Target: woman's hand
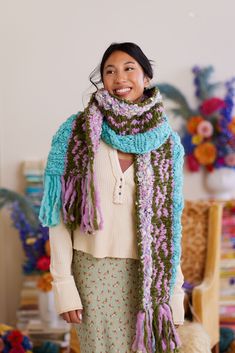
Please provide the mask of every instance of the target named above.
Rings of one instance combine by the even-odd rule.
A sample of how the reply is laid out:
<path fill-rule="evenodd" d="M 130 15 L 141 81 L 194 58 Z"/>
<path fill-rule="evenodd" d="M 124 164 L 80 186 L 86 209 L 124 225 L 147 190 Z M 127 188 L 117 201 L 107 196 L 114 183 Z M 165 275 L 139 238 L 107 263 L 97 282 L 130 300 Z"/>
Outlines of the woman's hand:
<path fill-rule="evenodd" d="M 60 316 L 68 323 L 72 323 L 81 324 L 82 322 L 82 309 L 77 309 L 79 310 L 74 310 L 67 312 L 61 314 Z"/>

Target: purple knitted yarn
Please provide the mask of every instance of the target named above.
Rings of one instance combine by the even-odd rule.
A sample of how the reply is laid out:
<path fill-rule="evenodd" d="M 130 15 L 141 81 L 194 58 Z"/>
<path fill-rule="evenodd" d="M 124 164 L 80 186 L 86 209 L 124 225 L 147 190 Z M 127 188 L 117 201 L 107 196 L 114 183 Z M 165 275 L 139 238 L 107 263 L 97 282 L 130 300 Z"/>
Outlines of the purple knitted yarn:
<path fill-rule="evenodd" d="M 81 207 L 81 222 L 80 227 L 83 232 L 91 232 L 92 230 L 92 228 L 90 226 L 90 224 L 92 224 L 93 219 L 91 219 L 91 216 L 89 208 L 90 204 L 89 203 L 90 188 L 91 175 L 89 171 L 88 172 L 85 178 L 83 178 L 81 185 L 82 200 Z"/>
<path fill-rule="evenodd" d="M 96 222 L 98 222 L 98 229 L 102 229 L 103 224 L 103 220 L 102 216 L 96 182 L 96 178 L 94 165 L 94 161 L 99 145 L 102 128 L 103 117 L 101 113 L 95 104 L 91 104 L 88 115 L 87 113 L 85 124 L 86 123 L 87 140 L 88 152 L 89 160 L 86 173 L 82 180 L 81 187 L 82 198 L 81 207 L 81 222 L 80 227 L 83 232 L 88 233 L 94 233 L 97 229 Z"/>
<path fill-rule="evenodd" d="M 153 310 L 151 307 L 146 313 L 146 322 L 147 338 L 149 353 L 153 353 L 154 348 L 155 344 L 155 341 L 153 333 L 153 325 L 152 327 L 153 319 Z"/>
<path fill-rule="evenodd" d="M 135 339 L 133 343 L 132 348 L 133 352 L 138 352 L 147 353 L 144 342 L 144 326 L 145 316 L 145 312 L 141 311 L 137 314 L 136 330 L 136 334 Z"/>
<path fill-rule="evenodd" d="M 136 333 L 134 341 L 132 345 L 132 348 L 133 352 L 139 352 L 154 353 L 155 351 L 155 339 L 153 335 L 152 325 L 153 315 L 153 311 L 154 310 L 150 309 L 149 310 L 145 312 L 141 311 L 138 312 L 137 316 L 136 329 Z M 145 342 L 147 342 L 147 346 L 146 348 Z M 147 337 L 144 336 L 147 335 Z"/>
<path fill-rule="evenodd" d="M 180 340 L 173 321 L 172 314 L 170 308 L 168 304 L 164 303 L 165 304 L 160 305 L 159 312 L 159 317 L 158 324 L 159 322 L 158 332 L 159 336 L 163 338 L 162 341 L 162 347 L 164 351 L 166 350 L 165 343 L 168 337 L 164 337 L 164 322 L 168 322 L 170 325 L 171 335 L 172 339 L 171 337 L 170 343 L 171 349 L 175 349 L 175 348 L 180 346 L 181 344 Z"/>
<path fill-rule="evenodd" d="M 132 348 L 134 352 L 147 352 L 144 346 L 144 341 L 145 331 L 147 334 L 148 353 L 153 353 L 153 340 L 152 322 L 153 314 L 151 293 L 152 277 L 152 248 L 151 250 L 152 240 L 151 234 L 152 228 L 152 222 L 153 212 L 152 208 L 153 196 L 153 189 L 154 177 L 151 162 L 151 152 L 143 155 L 138 155 L 136 162 L 136 172 L 138 195 L 138 215 L 139 219 L 138 221 L 141 225 L 138 234 L 138 243 L 141 248 L 140 255 L 141 260 L 143 277 L 142 278 L 143 295 L 142 300 L 142 306 L 146 312 L 140 311 L 137 316 L 136 335 Z"/>
<path fill-rule="evenodd" d="M 166 304 L 165 302 L 164 307 L 165 311 L 167 320 L 169 321 L 171 325 L 171 329 L 172 331 L 173 337 L 175 340 L 177 346 L 178 348 L 181 344 L 178 333 L 177 332 L 174 324 L 171 310 L 169 304 Z"/>
<path fill-rule="evenodd" d="M 75 199 L 76 195 L 76 185 L 78 178 L 78 176 L 73 176 L 68 178 L 66 182 L 64 176 L 61 177 L 62 191 L 62 205 L 63 217 L 65 224 L 66 222 L 67 224 L 69 211 Z"/>
<path fill-rule="evenodd" d="M 159 302 L 168 302 L 170 294 L 170 277 L 166 275 L 165 267 L 165 263 L 167 259 L 170 264 L 173 251 L 172 230 L 172 226 L 167 223 L 166 219 L 171 219 L 172 215 L 172 208 L 171 206 L 173 194 L 173 170 L 171 160 L 168 155 L 172 153 L 171 148 L 171 142 L 168 140 L 168 150 L 164 149 L 161 147 L 156 151 L 152 151 L 152 161 L 154 168 L 155 181 L 154 186 L 153 206 L 156 209 L 157 217 L 153 223 L 153 229 L 152 233 L 153 241 L 153 264 L 153 284 L 156 291 L 157 304 Z"/>

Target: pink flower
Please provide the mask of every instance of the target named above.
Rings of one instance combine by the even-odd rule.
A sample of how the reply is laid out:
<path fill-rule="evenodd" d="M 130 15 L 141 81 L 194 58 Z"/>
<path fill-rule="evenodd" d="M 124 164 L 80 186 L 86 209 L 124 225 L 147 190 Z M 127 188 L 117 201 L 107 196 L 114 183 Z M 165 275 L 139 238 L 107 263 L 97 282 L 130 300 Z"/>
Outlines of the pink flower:
<path fill-rule="evenodd" d="M 197 127 L 197 132 L 199 135 L 204 137 L 207 138 L 211 137 L 213 133 L 213 129 L 214 130 L 212 125 L 209 121 L 205 121 L 205 120 L 201 122 L 200 122 L 198 126 Z"/>
<path fill-rule="evenodd" d="M 216 160 L 216 164 L 218 167 L 225 166 L 225 161 L 224 157 L 220 157 Z"/>
<path fill-rule="evenodd" d="M 232 154 L 228 154 L 225 158 L 225 162 L 227 166 L 229 166 L 234 167 L 235 165 L 235 153 L 230 153 Z"/>
<path fill-rule="evenodd" d="M 195 172 L 199 171 L 200 167 L 200 165 L 197 160 L 194 156 L 195 155 L 191 154 L 186 156 L 187 166 L 189 170 L 189 171 L 194 172 Z"/>
<path fill-rule="evenodd" d="M 37 268 L 42 271 L 47 271 L 49 270 L 50 262 L 50 258 L 47 256 L 43 256 L 39 258 L 36 265 Z"/>
<path fill-rule="evenodd" d="M 215 112 L 225 107 L 226 106 L 225 101 L 219 98 L 213 97 L 214 98 L 210 98 L 204 101 L 200 107 L 200 110 L 202 114 L 206 115 L 210 115 Z"/>

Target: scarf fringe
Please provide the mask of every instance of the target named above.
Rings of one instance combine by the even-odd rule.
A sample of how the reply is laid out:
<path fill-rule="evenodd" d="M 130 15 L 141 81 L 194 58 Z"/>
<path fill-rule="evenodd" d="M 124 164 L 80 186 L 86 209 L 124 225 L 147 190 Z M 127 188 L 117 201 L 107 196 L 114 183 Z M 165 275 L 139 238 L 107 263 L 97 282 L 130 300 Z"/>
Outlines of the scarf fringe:
<path fill-rule="evenodd" d="M 140 311 L 137 315 L 136 329 L 136 333 L 134 341 L 132 345 L 132 351 L 135 353 L 176 353 L 181 343 L 173 322 L 171 310 L 169 304 L 163 303 L 158 305 L 155 309 L 153 314 L 152 309 L 145 311 Z"/>
<path fill-rule="evenodd" d="M 78 216 L 77 212 L 78 208 L 77 206 L 80 204 L 79 195 L 79 184 L 78 186 L 79 177 L 77 176 L 71 176 L 66 179 L 68 180 L 65 180 L 64 175 L 61 179 L 62 183 L 62 201 L 63 219 L 65 224 L 69 224 L 75 220 Z"/>
<path fill-rule="evenodd" d="M 81 215 L 81 222 L 80 226 L 82 231 L 85 233 L 92 234 L 99 230 L 103 229 L 103 221 L 100 204 L 95 179 L 95 173 L 89 165 L 86 177 L 82 181 L 81 190 L 82 194 Z"/>
<path fill-rule="evenodd" d="M 55 226 L 59 224 L 60 222 L 61 199 L 61 179 L 60 175 L 49 175 L 45 174 L 44 179 L 44 193 L 42 201 L 39 215 L 39 219 L 41 222 L 43 226 Z"/>
<path fill-rule="evenodd" d="M 148 310 L 150 311 L 139 311 L 137 315 L 136 328 L 136 333 L 134 341 L 132 345 L 132 351 L 138 353 L 154 353 L 154 344 L 155 340 L 153 334 L 151 322 L 152 322 L 152 309 Z"/>

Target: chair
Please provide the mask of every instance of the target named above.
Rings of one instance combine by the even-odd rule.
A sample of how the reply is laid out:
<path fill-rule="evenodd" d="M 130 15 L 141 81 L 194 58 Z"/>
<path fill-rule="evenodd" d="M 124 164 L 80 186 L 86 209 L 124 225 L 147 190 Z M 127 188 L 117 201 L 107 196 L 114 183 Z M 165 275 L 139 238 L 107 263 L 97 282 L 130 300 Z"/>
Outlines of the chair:
<path fill-rule="evenodd" d="M 214 353 L 219 352 L 219 274 L 221 226 L 222 214 L 222 207 L 221 203 L 210 201 L 186 201 L 182 217 L 182 261 L 181 265 L 185 280 L 194 286 L 192 293 L 192 310 L 194 323 L 199 322 L 210 338 L 210 347 Z"/>
<path fill-rule="evenodd" d="M 71 331 L 70 348 L 70 353 L 81 353 L 80 349 L 78 336 L 76 330 L 74 326 L 72 326 Z"/>

